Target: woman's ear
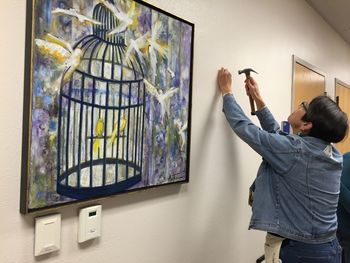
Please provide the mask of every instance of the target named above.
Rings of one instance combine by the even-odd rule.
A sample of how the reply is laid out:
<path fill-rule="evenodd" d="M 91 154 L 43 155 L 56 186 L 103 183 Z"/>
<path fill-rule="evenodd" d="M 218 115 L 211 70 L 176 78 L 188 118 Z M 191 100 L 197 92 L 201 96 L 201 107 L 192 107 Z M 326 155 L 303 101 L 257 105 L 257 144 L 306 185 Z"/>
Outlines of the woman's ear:
<path fill-rule="evenodd" d="M 308 134 L 312 128 L 313 124 L 312 126 L 312 122 L 303 122 L 303 123 L 300 128 L 300 131 L 304 134 Z"/>

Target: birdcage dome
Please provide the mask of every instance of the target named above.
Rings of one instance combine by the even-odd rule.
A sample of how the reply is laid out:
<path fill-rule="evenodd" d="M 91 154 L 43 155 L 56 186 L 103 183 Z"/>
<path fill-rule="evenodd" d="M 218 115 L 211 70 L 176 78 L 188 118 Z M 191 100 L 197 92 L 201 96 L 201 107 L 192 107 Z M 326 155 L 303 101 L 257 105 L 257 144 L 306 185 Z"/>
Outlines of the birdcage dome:
<path fill-rule="evenodd" d="M 77 71 L 82 73 L 87 74 L 100 80 L 107 80 L 113 83 L 118 83 L 121 81 L 136 81 L 143 79 L 143 75 L 139 59 L 136 55 L 126 57 L 125 55 L 127 47 L 124 43 L 124 40 L 120 40 L 118 44 L 111 42 L 105 41 L 94 34 L 81 40 L 76 47 L 82 50 L 83 54 Z"/>
<path fill-rule="evenodd" d="M 125 89 L 128 88 L 124 86 L 129 83 L 138 83 L 142 82 L 144 76 L 140 59 L 136 53 L 132 54 L 127 54 L 127 47 L 125 43 L 125 32 L 109 35 L 109 32 L 118 26 L 119 22 L 112 12 L 100 3 L 95 6 L 93 13 L 93 18 L 101 23 L 100 25 L 93 25 L 93 34 L 87 36 L 83 38 L 74 45 L 74 52 L 80 51 L 81 56 L 77 59 L 79 64 L 72 74 L 71 68 L 67 68 L 63 76 L 61 86 L 61 93 L 67 96 L 90 103 L 92 93 L 98 94 L 100 93 L 104 94 L 108 91 L 110 96 L 118 96 L 126 93 Z M 134 85 L 131 91 L 134 99 L 136 92 L 139 92 L 139 88 Z M 95 99 L 95 104 L 100 104 Z M 81 83 L 84 78 L 85 83 Z M 112 3 L 114 1 L 108 0 Z"/>
<path fill-rule="evenodd" d="M 111 31 L 118 26 L 119 22 L 112 12 L 103 5 L 98 3 L 93 10 L 93 18 L 101 23 L 100 25 L 93 25 L 93 34 L 87 36 L 83 38 L 74 45 L 74 50 L 81 50 L 82 55 L 79 59 L 79 65 L 75 70 L 76 74 L 71 77 L 73 82 L 79 82 L 79 74 L 83 74 L 89 77 L 103 82 L 104 81 L 112 84 L 116 84 L 127 81 L 128 82 L 138 82 L 143 79 L 143 72 L 140 59 L 137 54 L 126 54 L 127 50 L 127 47 L 125 43 L 125 33 L 123 32 L 110 35 Z M 69 83 L 66 81 L 63 85 L 62 89 L 63 93 L 68 94 L 69 90 Z M 67 69 L 63 78 L 67 80 L 66 75 L 69 69 Z M 108 0 L 112 3 L 114 1 Z"/>

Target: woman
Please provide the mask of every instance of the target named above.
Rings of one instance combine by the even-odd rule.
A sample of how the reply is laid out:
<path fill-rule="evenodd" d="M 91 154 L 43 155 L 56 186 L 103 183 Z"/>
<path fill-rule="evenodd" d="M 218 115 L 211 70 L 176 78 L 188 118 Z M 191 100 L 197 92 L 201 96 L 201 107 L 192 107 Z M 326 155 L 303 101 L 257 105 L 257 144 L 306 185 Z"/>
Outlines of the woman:
<path fill-rule="evenodd" d="M 251 77 L 246 80 L 246 88 L 248 95 L 252 96 L 257 106 L 256 114 L 259 119 L 262 129 L 253 124 L 238 105 L 233 95 L 231 74 L 225 69 L 221 68 L 218 73 L 218 86 L 223 95 L 224 107 L 224 112 L 228 121 L 234 132 L 254 150 L 264 158 L 259 169 L 255 183 L 254 199 L 252 206 L 252 215 L 249 228 L 266 231 L 284 238 L 281 253 L 282 263 L 311 262 L 340 262 L 340 247 L 336 238 L 337 220 L 336 213 L 340 184 L 340 179 L 342 168 L 342 155 L 330 143 L 341 141 L 345 136 L 348 126 L 347 117 L 331 99 L 325 96 L 317 97 L 311 101 L 310 105 L 302 104 L 288 119 L 294 132 L 299 135 L 287 135 L 281 132 L 278 125 L 261 97 L 257 83 Z"/>

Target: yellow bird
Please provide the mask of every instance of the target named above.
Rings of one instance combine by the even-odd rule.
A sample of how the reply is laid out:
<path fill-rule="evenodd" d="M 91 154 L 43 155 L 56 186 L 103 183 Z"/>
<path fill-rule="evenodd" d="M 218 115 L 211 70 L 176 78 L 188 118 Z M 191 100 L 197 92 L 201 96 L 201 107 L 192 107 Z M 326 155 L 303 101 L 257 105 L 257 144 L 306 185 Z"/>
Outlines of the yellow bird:
<path fill-rule="evenodd" d="M 71 53 L 73 52 L 73 49 L 71 45 L 66 41 L 49 33 L 48 32 L 45 36 L 45 40 L 49 42 L 50 43 L 52 43 L 64 48 L 67 51 Z"/>
<path fill-rule="evenodd" d="M 97 121 L 95 128 L 95 138 L 93 144 L 93 151 L 95 154 L 97 153 L 99 148 L 100 148 L 100 139 L 102 139 L 104 128 L 104 122 L 103 118 L 99 118 Z"/>
<path fill-rule="evenodd" d="M 55 59 L 60 64 L 65 62 L 69 58 L 71 54 L 70 51 L 58 44 L 49 42 L 41 39 L 35 39 L 35 43 L 38 48 L 39 51 L 44 55 L 46 55 Z"/>
<path fill-rule="evenodd" d="M 109 145 L 112 145 L 114 143 L 117 136 L 118 124 L 118 122 L 116 122 L 115 121 L 114 126 L 112 133 L 110 137 L 110 141 Z M 126 127 L 127 121 L 125 117 L 126 116 L 122 116 L 120 123 L 120 130 L 118 135 L 121 134 L 122 134 Z"/>

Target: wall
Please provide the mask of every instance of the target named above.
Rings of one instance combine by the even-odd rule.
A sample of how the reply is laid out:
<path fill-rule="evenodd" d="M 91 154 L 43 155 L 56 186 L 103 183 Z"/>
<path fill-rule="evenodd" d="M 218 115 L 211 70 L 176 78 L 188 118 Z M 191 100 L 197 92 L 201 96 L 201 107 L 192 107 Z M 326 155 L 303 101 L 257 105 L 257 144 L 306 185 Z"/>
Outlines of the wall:
<path fill-rule="evenodd" d="M 149 2 L 188 20 L 196 24 L 193 87 L 193 108 L 190 183 L 182 186 L 175 185 L 111 198 L 100 202 L 103 206 L 103 233 L 100 239 L 79 246 L 76 241 L 78 206 L 72 206 L 54 210 L 62 213 L 62 247 L 59 252 L 37 258 L 33 257 L 34 224 L 33 215 L 23 216 L 19 214 L 19 197 L 23 87 L 25 15 L 25 0 L 2 0 L 0 14 L 1 35 L 0 48 L 0 87 L 1 91 L 0 102 L 0 210 L 2 216 L 0 220 L 0 261 L 5 263 L 56 262 L 69 262 L 173 263 L 252 262 L 263 253 L 263 232 L 247 230 L 251 210 L 247 205 L 247 193 L 261 158 L 234 136 L 221 113 L 222 101 L 216 89 L 216 74 L 219 67 L 225 66 L 233 72 L 235 94 L 245 110 L 249 113 L 249 104 L 243 88 L 244 77 L 237 74 L 237 70 L 247 67 L 255 68 L 260 73 L 256 77 L 266 101 L 278 120 L 284 120 L 290 112 L 292 71 L 292 53 L 323 70 L 327 75 L 327 90 L 332 93 L 334 89 L 334 76 L 350 84 L 350 47 L 302 0 L 190 0 L 153 0 Z"/>

